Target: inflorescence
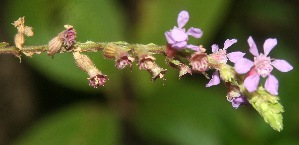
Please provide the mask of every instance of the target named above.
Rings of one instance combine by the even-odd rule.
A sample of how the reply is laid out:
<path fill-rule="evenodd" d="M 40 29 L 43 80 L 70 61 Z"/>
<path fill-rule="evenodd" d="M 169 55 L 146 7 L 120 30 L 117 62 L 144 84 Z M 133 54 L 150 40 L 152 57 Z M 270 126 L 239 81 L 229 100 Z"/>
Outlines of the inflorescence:
<path fill-rule="evenodd" d="M 122 41 L 118 42 L 98 43 L 88 41 L 85 43 L 76 42 L 76 32 L 72 25 L 64 25 L 65 29 L 49 41 L 48 45 L 38 46 L 22 46 L 25 42 L 25 36 L 33 36 L 32 27 L 25 26 L 25 17 L 22 17 L 13 23 L 18 31 L 15 37 L 15 46 L 10 46 L 4 42 L 0 43 L 0 53 L 13 54 L 20 58 L 21 52 L 30 57 L 36 54 L 46 51 L 49 56 L 53 56 L 58 53 L 72 52 L 76 65 L 87 74 L 90 87 L 98 88 L 104 85 L 108 79 L 107 75 L 103 74 L 94 64 L 92 60 L 82 52 L 95 52 L 101 50 L 105 58 L 115 60 L 115 66 L 119 69 L 123 69 L 127 66 L 131 68 L 135 60 L 140 70 L 145 70 L 149 72 L 153 81 L 159 78 L 165 80 L 166 69 L 160 67 L 155 61 L 154 55 L 161 54 L 166 57 L 166 63 L 173 68 L 178 69 L 179 73 L 179 77 L 189 74 L 198 73 L 202 74 L 210 80 L 205 87 L 209 87 L 220 84 L 221 80 L 223 81 L 228 90 L 226 97 L 229 102 L 231 102 L 233 107 L 237 109 L 241 105 L 250 104 L 263 116 L 265 121 L 270 124 L 273 129 L 281 131 L 283 127 L 282 122 L 282 117 L 283 107 L 278 101 L 278 89 L 279 83 L 276 77 L 271 74 L 273 67 L 282 72 L 288 72 L 294 68 L 286 61 L 279 59 L 273 59 L 268 56 L 270 52 L 277 44 L 277 39 L 270 38 L 266 40 L 263 46 L 265 52 L 259 54 L 256 44 L 251 36 L 248 39 L 249 51 L 254 57 L 252 61 L 244 57 L 246 53 L 238 51 L 228 53 L 227 49 L 237 42 L 237 39 L 227 39 L 222 49 L 216 44 L 211 45 L 212 53 L 210 54 L 206 53 L 206 49 L 201 45 L 188 44 L 189 35 L 197 39 L 202 37 L 203 33 L 202 29 L 191 27 L 186 31 L 184 27 L 189 20 L 189 13 L 186 11 L 181 11 L 178 16 L 177 21 L 177 26 L 170 30 L 165 32 L 167 42 L 166 46 L 160 46 L 153 44 L 129 44 Z M 264 86 L 260 85 L 260 77 L 266 78 Z M 214 70 L 214 72 L 210 77 L 207 70 Z M 227 64 L 232 62 L 233 66 Z"/>

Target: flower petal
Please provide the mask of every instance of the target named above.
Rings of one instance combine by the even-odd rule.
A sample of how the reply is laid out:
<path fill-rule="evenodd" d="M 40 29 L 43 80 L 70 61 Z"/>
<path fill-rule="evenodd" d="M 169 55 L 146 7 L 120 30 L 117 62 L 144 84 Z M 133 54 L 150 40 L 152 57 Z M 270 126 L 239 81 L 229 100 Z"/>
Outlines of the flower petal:
<path fill-rule="evenodd" d="M 172 45 L 173 48 L 178 49 L 184 49 L 186 47 L 187 43 L 186 41 L 181 41 L 183 42 L 179 42 Z"/>
<path fill-rule="evenodd" d="M 253 92 L 257 90 L 260 78 L 261 77 L 257 74 L 249 76 L 244 80 L 244 86 L 249 92 Z"/>
<path fill-rule="evenodd" d="M 241 105 L 247 104 L 248 102 L 249 101 L 245 98 L 247 97 L 245 97 L 242 95 L 238 97 L 235 97 L 232 101 L 232 106 L 236 109 Z"/>
<path fill-rule="evenodd" d="M 243 58 L 246 53 L 245 53 L 238 51 L 236 52 L 232 52 L 227 54 L 228 59 L 232 62 L 235 63 L 236 63 L 236 61 L 242 58 Z"/>
<path fill-rule="evenodd" d="M 227 49 L 229 47 L 233 44 L 237 42 L 237 39 L 227 39 L 224 44 L 224 46 L 223 50 Z"/>
<path fill-rule="evenodd" d="M 201 29 L 192 27 L 188 29 L 187 34 L 192 36 L 196 38 L 198 38 L 202 37 L 203 33 L 203 31 Z"/>
<path fill-rule="evenodd" d="M 176 27 L 174 28 L 170 31 L 171 36 L 174 40 L 174 41 L 178 42 L 182 41 L 186 41 L 188 38 L 188 36 L 184 30 L 185 29 L 181 29 Z"/>
<path fill-rule="evenodd" d="M 186 47 L 192 50 L 196 51 L 200 51 L 199 46 L 194 45 L 190 44 L 188 45 L 186 45 Z"/>
<path fill-rule="evenodd" d="M 165 36 L 167 40 L 168 44 L 172 44 L 175 43 L 175 42 L 171 36 L 171 34 L 168 30 L 166 33 L 165 31 Z"/>
<path fill-rule="evenodd" d="M 213 53 L 218 52 L 219 48 L 217 44 L 213 44 L 212 47 L 212 51 Z"/>
<path fill-rule="evenodd" d="M 215 71 L 212 76 L 212 80 L 211 78 L 208 84 L 206 84 L 206 87 L 209 87 L 214 85 L 218 85 L 220 82 L 219 72 L 217 71 Z"/>
<path fill-rule="evenodd" d="M 265 84 L 265 88 L 270 94 L 274 95 L 278 95 L 278 89 L 279 83 L 278 81 L 273 75 L 269 74 L 267 79 L 266 80 Z"/>
<path fill-rule="evenodd" d="M 254 56 L 258 56 L 258 50 L 256 45 L 254 41 L 251 36 L 250 36 L 247 41 L 248 41 L 248 43 L 250 48 L 249 49 L 250 53 L 254 55 Z"/>
<path fill-rule="evenodd" d="M 282 72 L 287 72 L 293 69 L 293 68 L 287 61 L 283 60 L 276 59 L 278 60 L 273 61 L 271 64 L 277 69 Z"/>
<path fill-rule="evenodd" d="M 277 44 L 277 39 L 274 39 L 270 38 L 265 41 L 263 46 L 264 50 L 264 55 L 267 56 L 270 52 Z"/>
<path fill-rule="evenodd" d="M 234 66 L 237 73 L 242 74 L 247 73 L 251 68 L 254 64 L 251 60 L 245 58 L 241 58 L 239 59 L 235 62 L 235 66 Z"/>
<path fill-rule="evenodd" d="M 180 28 L 184 27 L 187 22 L 188 22 L 189 18 L 189 13 L 186 11 L 181 11 L 178 16 L 177 21 L 179 29 Z"/>

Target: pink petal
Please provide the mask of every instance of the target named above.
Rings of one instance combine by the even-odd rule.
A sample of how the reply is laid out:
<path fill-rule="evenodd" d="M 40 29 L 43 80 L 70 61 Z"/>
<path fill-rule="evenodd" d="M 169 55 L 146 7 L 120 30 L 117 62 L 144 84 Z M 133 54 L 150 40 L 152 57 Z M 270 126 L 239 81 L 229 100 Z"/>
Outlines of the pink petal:
<path fill-rule="evenodd" d="M 249 49 L 250 53 L 254 55 L 254 56 L 258 56 L 258 50 L 256 45 L 254 41 L 251 36 L 248 38 L 248 43 L 250 48 Z"/>
<path fill-rule="evenodd" d="M 227 54 L 227 56 L 230 61 L 234 63 L 236 63 L 236 61 L 244 57 L 245 53 L 237 51 L 238 52 L 232 52 Z"/>
<path fill-rule="evenodd" d="M 187 22 L 188 22 L 189 18 L 189 13 L 186 11 L 181 11 L 178 16 L 177 23 L 178 23 L 178 27 L 180 28 L 184 27 Z"/>
<path fill-rule="evenodd" d="M 277 69 L 282 72 L 287 72 L 293 69 L 293 68 L 287 61 L 283 60 L 276 59 L 278 60 L 273 61 L 271 64 Z"/>
<path fill-rule="evenodd" d="M 198 28 L 197 28 L 192 27 L 188 29 L 187 34 L 192 36 L 196 38 L 200 38 L 203 34 L 202 30 Z"/>
<path fill-rule="evenodd" d="M 171 36 L 171 34 L 168 30 L 166 33 L 165 31 L 165 36 L 167 40 L 168 44 L 172 44 L 175 43 L 175 42 Z"/>
<path fill-rule="evenodd" d="M 265 88 L 270 94 L 274 95 L 278 95 L 278 89 L 279 83 L 278 81 L 273 75 L 269 74 L 267 79 L 266 80 L 265 84 Z"/>
<path fill-rule="evenodd" d="M 257 90 L 260 78 L 260 77 L 257 73 L 256 75 L 252 75 L 247 77 L 244 81 L 244 86 L 249 92 L 253 92 Z"/>
<path fill-rule="evenodd" d="M 271 38 L 267 39 L 264 43 L 263 48 L 264 46 L 264 55 L 266 55 L 267 56 L 270 52 L 277 44 L 277 39 L 272 39 Z"/>
<path fill-rule="evenodd" d="M 209 87 L 214 85 L 218 85 L 220 82 L 219 72 L 217 71 L 215 71 L 212 76 L 212 80 L 211 78 L 208 84 L 206 84 L 206 87 Z"/>
<path fill-rule="evenodd" d="M 217 44 L 213 44 L 212 47 L 212 51 L 213 53 L 218 52 L 219 48 Z"/>
<path fill-rule="evenodd" d="M 251 60 L 245 58 L 242 58 L 238 59 L 235 63 L 235 68 L 236 72 L 240 74 L 244 74 L 248 72 L 252 67 L 254 64 Z"/>
<path fill-rule="evenodd" d="M 185 33 L 184 29 L 181 29 L 176 27 L 172 29 L 170 33 L 171 33 L 171 37 L 175 40 L 174 41 L 178 42 L 179 41 L 184 41 L 188 39 L 188 35 Z"/>
<path fill-rule="evenodd" d="M 231 46 L 233 44 L 237 42 L 237 39 L 227 39 L 224 44 L 224 49 L 223 47 L 224 50 Z"/>
<path fill-rule="evenodd" d="M 185 46 L 188 48 L 192 50 L 199 51 L 200 51 L 199 46 L 188 44 L 190 45 Z"/>

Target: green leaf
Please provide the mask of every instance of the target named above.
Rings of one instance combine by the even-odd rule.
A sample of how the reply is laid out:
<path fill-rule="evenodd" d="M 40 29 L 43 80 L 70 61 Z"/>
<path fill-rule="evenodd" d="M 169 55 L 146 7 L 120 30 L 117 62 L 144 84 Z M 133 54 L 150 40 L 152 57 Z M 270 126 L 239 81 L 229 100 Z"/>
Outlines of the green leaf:
<path fill-rule="evenodd" d="M 98 104 L 92 103 L 81 103 L 72 105 L 44 118 L 37 123 L 26 132 L 16 141 L 15 145 L 80 145 L 115 145 L 119 144 L 119 136 L 120 136 L 118 123 L 117 118 L 114 113 L 106 108 L 102 107 Z"/>

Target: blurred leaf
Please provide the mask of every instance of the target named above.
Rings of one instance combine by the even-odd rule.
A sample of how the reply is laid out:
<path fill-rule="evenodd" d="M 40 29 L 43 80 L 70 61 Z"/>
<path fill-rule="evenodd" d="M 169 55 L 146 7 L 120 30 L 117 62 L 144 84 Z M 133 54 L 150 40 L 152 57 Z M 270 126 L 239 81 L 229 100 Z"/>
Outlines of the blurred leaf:
<path fill-rule="evenodd" d="M 94 103 L 82 103 L 80 104 L 75 104 L 68 107 L 44 118 L 37 123 L 18 140 L 15 145 L 77 145 L 118 145 L 120 140 L 119 139 L 119 128 L 117 119 L 114 113 L 99 105 Z"/>

